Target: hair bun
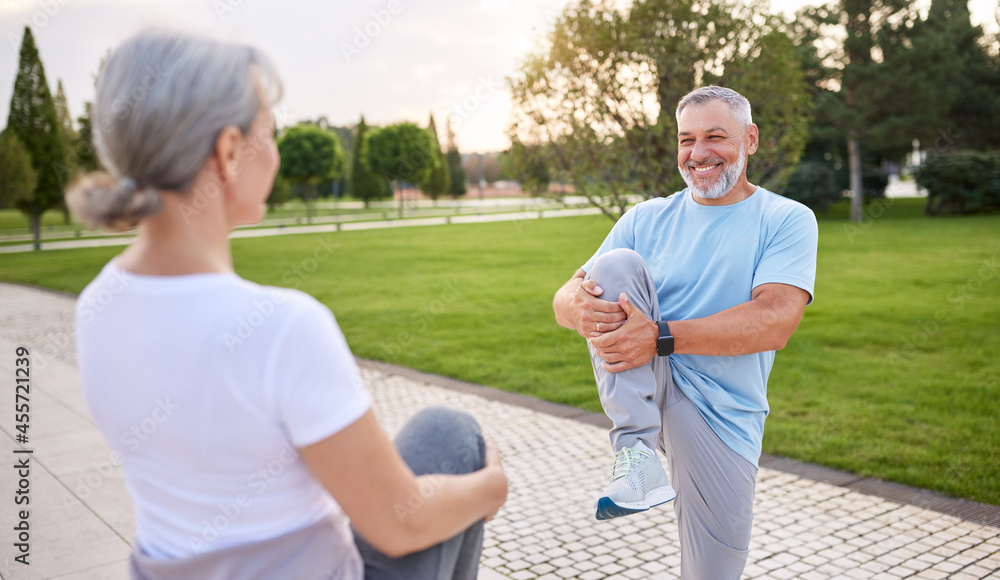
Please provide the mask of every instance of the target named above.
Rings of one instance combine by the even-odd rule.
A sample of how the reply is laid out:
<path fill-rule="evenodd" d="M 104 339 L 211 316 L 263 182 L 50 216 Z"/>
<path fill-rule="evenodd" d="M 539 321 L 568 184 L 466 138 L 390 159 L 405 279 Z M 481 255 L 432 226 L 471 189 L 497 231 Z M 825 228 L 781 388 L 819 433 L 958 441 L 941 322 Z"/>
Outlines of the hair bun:
<path fill-rule="evenodd" d="M 66 195 L 67 205 L 77 219 L 92 227 L 99 227 L 113 231 L 123 231 L 135 227 L 141 219 L 156 214 L 162 206 L 162 198 L 157 190 L 150 186 L 139 188 L 133 179 L 126 177 L 116 178 L 106 172 L 94 172 L 83 176 L 71 186 Z"/>
<path fill-rule="evenodd" d="M 121 177 L 118 181 L 118 193 L 122 196 L 130 195 L 135 193 L 136 188 L 136 183 L 131 178 L 125 177 Z"/>

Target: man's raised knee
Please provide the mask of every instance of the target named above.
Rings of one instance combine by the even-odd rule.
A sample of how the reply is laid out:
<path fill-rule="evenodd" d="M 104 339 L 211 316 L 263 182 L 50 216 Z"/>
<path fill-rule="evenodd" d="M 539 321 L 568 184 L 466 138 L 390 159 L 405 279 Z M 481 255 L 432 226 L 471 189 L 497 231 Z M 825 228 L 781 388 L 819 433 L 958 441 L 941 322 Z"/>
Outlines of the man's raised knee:
<path fill-rule="evenodd" d="M 646 266 L 644 260 L 636 251 L 626 248 L 616 248 L 601 255 L 595 260 L 586 279 L 596 280 L 602 286 L 606 284 L 617 285 L 618 281 L 639 276 Z M 617 296 L 609 298 L 604 296 L 605 299 L 617 300 Z"/>

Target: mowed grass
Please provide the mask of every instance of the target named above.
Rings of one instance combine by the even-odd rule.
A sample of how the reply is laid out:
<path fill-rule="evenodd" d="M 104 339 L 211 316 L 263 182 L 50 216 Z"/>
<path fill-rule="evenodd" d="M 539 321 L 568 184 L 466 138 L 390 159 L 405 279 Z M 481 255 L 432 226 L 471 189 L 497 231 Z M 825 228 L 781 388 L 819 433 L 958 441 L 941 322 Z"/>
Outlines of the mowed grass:
<path fill-rule="evenodd" d="M 28 219 L 24 213 L 16 209 L 0 209 L 0 230 L 18 230 L 15 232 L 5 232 L 8 233 L 30 233 Z M 65 226 L 65 218 L 62 210 L 48 210 L 42 215 L 41 224 L 43 228 L 51 226 Z M 71 220 L 71 224 L 76 223 Z"/>
<path fill-rule="evenodd" d="M 870 205 L 862 225 L 847 224 L 840 206 L 820 221 L 820 247 L 816 297 L 788 346 L 778 354 L 769 383 L 770 414 L 765 431 L 765 451 L 1000 506 L 1000 216 L 933 219 L 921 215 L 922 200 L 898 200 Z M 253 281 L 301 288 L 331 307 L 356 354 L 600 412 L 585 344 L 574 332 L 556 327 L 551 310 L 552 294 L 600 244 L 612 222 L 597 216 L 486 224 L 407 228 L 233 240 L 236 270 Z M 0 278 L 77 293 L 120 248 L 96 248 L 0 256 Z"/>

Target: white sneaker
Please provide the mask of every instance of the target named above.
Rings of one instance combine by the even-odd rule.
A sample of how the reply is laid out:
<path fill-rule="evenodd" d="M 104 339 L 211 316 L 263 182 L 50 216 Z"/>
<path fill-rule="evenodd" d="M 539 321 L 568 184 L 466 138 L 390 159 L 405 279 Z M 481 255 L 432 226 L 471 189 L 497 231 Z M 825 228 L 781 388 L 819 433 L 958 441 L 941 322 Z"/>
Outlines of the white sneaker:
<path fill-rule="evenodd" d="M 656 454 L 639 441 L 634 447 L 623 449 L 616 453 L 616 460 L 610 482 L 604 493 L 595 501 L 596 517 L 599 521 L 646 511 L 651 507 L 671 501 L 676 495 Z"/>

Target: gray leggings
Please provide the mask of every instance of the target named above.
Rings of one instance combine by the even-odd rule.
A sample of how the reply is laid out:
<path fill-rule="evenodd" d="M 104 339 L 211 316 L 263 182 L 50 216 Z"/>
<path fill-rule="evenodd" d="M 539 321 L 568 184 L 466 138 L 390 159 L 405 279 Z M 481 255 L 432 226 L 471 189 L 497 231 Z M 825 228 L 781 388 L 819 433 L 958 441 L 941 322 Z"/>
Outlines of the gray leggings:
<path fill-rule="evenodd" d="M 652 450 L 657 443 L 668 459 L 671 483 L 677 493 L 674 505 L 680 534 L 682 579 L 738 580 L 745 566 L 752 525 L 752 508 L 757 468 L 726 445 L 711 428 L 694 405 L 674 383 L 666 357 L 655 357 L 646 365 L 618 373 L 609 373 L 600 367 L 601 359 L 590 351 L 601 402 L 613 425 L 610 435 L 612 446 L 616 451 L 642 441 Z M 617 249 L 599 256 L 586 277 L 597 281 L 604 291 L 602 298 L 617 301 L 621 291 L 641 311 L 655 321 L 660 319 L 656 287 L 641 255 L 629 249 Z"/>
<path fill-rule="evenodd" d="M 442 407 L 429 407 L 418 412 L 407 422 L 397 435 L 394 442 L 402 457 L 416 475 L 440 473 L 445 474 L 457 474 L 473 472 L 485 466 L 485 445 L 481 430 L 474 418 L 464 412 Z M 428 549 L 399 558 L 391 558 L 380 553 L 355 532 L 355 541 L 365 564 L 365 580 L 421 580 L 476 579 L 484 535 L 484 522 L 480 521 L 456 536 Z M 416 505 L 404 509 L 420 508 Z"/>

